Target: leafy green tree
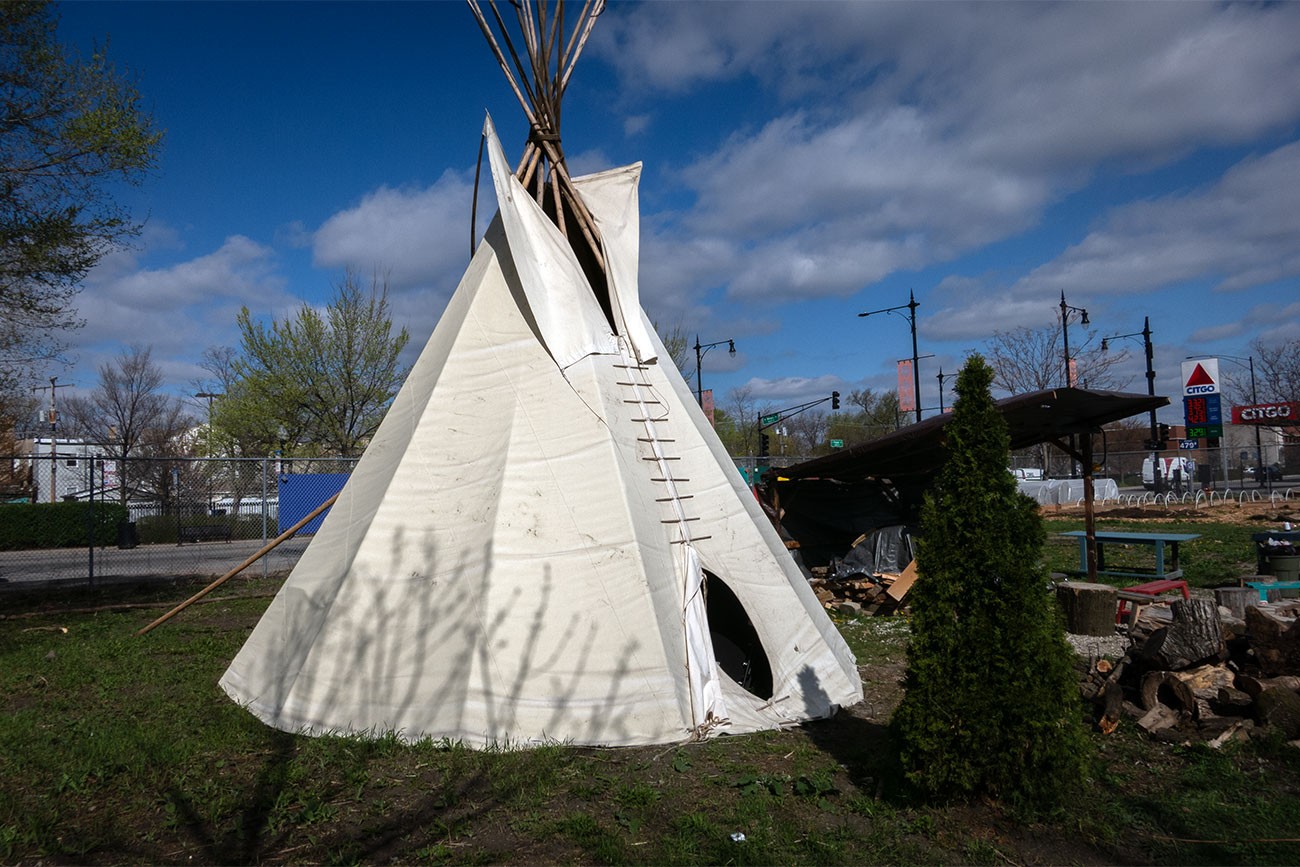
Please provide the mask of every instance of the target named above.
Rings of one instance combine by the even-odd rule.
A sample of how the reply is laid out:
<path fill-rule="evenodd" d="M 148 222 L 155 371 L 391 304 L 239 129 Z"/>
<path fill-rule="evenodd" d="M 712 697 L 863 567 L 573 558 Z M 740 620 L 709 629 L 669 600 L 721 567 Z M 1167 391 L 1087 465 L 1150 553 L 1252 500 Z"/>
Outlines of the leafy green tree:
<path fill-rule="evenodd" d="M 0 347 L 0 379 L 9 378 L 56 356 L 63 346 L 56 335 L 81 324 L 71 303 L 85 274 L 109 251 L 140 229 L 111 195 L 114 183 L 138 184 L 154 166 L 163 141 L 130 78 L 117 71 L 102 48 L 86 59 L 56 43 L 57 14 L 46 0 L 8 0 L 0 5 Z"/>
<path fill-rule="evenodd" d="M 214 424 L 244 442 L 283 443 L 286 456 L 358 457 L 378 427 L 408 372 L 398 361 L 410 337 L 404 328 L 394 334 L 385 286 L 375 277 L 367 291 L 348 269 L 324 313 L 304 304 L 294 317 L 265 326 L 243 308 L 237 318 L 242 338 L 242 355 L 232 362 L 234 377 L 229 391 L 214 408 Z"/>
<path fill-rule="evenodd" d="M 906 778 L 926 795 L 939 797 L 983 793 L 1041 807 L 1049 805 L 1082 780 L 1084 745 L 1078 713 L 1078 694 L 1060 614 L 1046 591 L 1047 577 L 1040 560 L 1045 533 L 1035 502 L 1019 493 L 1007 467 L 1009 436 L 989 391 L 995 373 L 977 354 L 969 359 L 957 379 L 954 417 L 945 430 L 944 460 L 934 492 L 925 499 L 917 561 L 919 577 L 910 594 L 913 613 L 905 696 L 890 725 Z"/>

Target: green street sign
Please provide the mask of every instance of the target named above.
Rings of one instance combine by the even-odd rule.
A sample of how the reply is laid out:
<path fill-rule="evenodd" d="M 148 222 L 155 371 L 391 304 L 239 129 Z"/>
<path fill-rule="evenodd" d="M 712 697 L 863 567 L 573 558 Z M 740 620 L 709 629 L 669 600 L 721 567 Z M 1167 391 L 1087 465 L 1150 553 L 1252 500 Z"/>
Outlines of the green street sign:
<path fill-rule="evenodd" d="M 780 414 L 773 414 L 760 417 L 760 424 L 765 425 L 773 424 L 780 420 Z"/>
<path fill-rule="evenodd" d="M 842 439 L 831 439 L 830 444 L 832 448 L 842 448 L 844 444 Z"/>

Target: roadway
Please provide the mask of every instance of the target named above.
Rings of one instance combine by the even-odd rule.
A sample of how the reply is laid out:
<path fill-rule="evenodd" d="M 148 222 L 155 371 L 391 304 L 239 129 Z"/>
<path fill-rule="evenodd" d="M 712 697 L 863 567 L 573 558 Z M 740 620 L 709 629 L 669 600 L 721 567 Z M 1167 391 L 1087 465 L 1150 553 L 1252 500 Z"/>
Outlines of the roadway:
<path fill-rule="evenodd" d="M 118 583 L 149 578 L 167 578 L 209 575 L 216 577 L 233 568 L 260 549 L 264 543 L 258 539 L 174 544 L 141 545 L 127 551 L 114 547 L 95 548 L 94 573 L 97 582 Z M 90 571 L 89 552 L 85 547 L 0 552 L 0 589 L 16 589 L 49 583 L 85 584 Z M 265 557 L 267 572 L 282 571 L 292 568 L 312 537 L 304 536 L 285 541 Z M 249 568 L 261 571 L 260 561 Z"/>

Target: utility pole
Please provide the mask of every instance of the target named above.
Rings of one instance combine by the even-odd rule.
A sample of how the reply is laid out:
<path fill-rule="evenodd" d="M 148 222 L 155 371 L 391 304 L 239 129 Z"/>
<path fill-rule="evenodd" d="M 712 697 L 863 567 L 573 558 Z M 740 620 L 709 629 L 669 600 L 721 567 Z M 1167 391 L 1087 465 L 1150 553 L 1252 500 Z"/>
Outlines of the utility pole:
<path fill-rule="evenodd" d="M 1144 329 L 1140 332 L 1104 337 L 1099 348 L 1104 352 L 1109 349 L 1109 341 L 1117 339 L 1142 337 L 1144 346 L 1148 395 L 1154 397 L 1156 376 L 1153 364 L 1153 348 L 1149 317 L 1144 317 Z M 1163 493 L 1164 480 L 1159 471 L 1159 453 L 1158 449 L 1159 435 L 1156 413 L 1154 408 L 1149 411 L 1149 432 L 1147 444 L 1149 449 L 1152 468 L 1153 487 L 1156 493 Z"/>
<path fill-rule="evenodd" d="M 32 392 L 50 390 L 50 400 L 47 420 L 50 430 L 50 502 L 57 502 L 56 483 L 56 434 L 57 422 L 56 399 L 56 389 L 62 387 L 70 387 L 71 383 L 58 384 L 56 376 L 50 378 L 50 386 L 32 386 Z"/>

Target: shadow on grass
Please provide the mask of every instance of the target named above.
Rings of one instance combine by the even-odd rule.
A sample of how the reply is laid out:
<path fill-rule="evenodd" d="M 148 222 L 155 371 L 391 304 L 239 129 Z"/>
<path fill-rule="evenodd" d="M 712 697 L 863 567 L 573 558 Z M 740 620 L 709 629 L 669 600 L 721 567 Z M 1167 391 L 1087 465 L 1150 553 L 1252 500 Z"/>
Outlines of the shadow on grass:
<path fill-rule="evenodd" d="M 270 734 L 271 753 L 257 776 L 246 805 L 233 827 L 223 833 L 218 833 L 185 793 L 174 784 L 168 794 L 168 800 L 175 810 L 178 822 L 191 839 L 215 863 L 248 863 L 258 860 L 267 850 L 276 848 L 285 835 L 282 831 L 267 843 L 271 814 L 287 784 L 290 766 L 296 753 L 295 736 L 274 729 Z"/>

